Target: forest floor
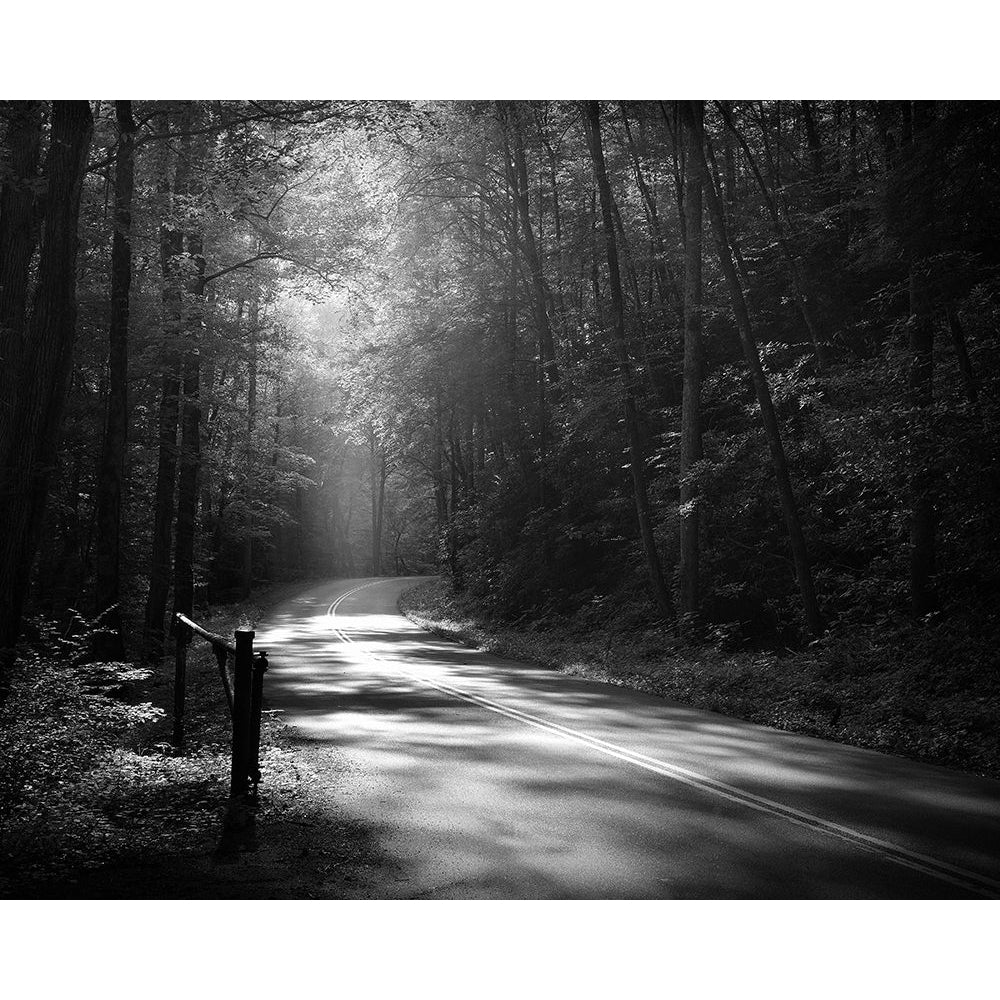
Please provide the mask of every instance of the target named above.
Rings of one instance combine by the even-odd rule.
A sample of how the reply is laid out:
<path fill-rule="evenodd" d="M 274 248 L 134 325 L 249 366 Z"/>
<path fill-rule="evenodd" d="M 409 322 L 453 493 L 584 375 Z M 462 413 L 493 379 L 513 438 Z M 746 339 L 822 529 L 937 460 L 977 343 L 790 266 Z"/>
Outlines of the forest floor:
<path fill-rule="evenodd" d="M 228 792 L 230 734 L 228 712 L 213 654 L 206 643 L 191 644 L 188 663 L 187 742 L 181 755 L 170 746 L 173 658 L 155 671 L 132 663 L 82 665 L 69 642 L 55 656 L 50 649 L 22 658 L 12 693 L 0 711 L 0 898 L 105 899 L 334 898 L 350 894 L 350 885 L 373 857 L 370 836 L 339 816 L 334 786 L 319 777 L 273 713 L 263 717 L 258 847 L 226 862 L 214 859 Z M 196 617 L 211 630 L 222 634 L 260 619 L 262 610 L 302 585 L 286 584 L 257 591 L 248 602 L 215 608 Z"/>
<path fill-rule="evenodd" d="M 688 705 L 780 729 L 893 754 L 1000 779 L 1000 733 L 996 724 L 1000 693 L 1000 673 L 994 663 L 976 661 L 990 645 L 980 636 L 963 637 L 932 626 L 921 630 L 907 623 L 843 631 L 798 652 L 730 651 L 722 645 L 686 646 L 664 628 L 637 628 L 633 616 L 624 616 L 620 625 L 607 610 L 570 616 L 547 615 L 536 620 L 499 621 L 453 591 L 447 579 L 427 583 L 402 595 L 399 609 L 417 624 L 444 637 L 500 655 L 668 698 Z"/>

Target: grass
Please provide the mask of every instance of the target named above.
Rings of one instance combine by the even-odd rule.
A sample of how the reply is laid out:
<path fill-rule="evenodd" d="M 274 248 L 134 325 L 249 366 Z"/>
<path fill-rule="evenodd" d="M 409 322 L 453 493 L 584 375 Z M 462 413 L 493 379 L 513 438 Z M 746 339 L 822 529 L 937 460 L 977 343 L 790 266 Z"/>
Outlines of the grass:
<path fill-rule="evenodd" d="M 447 580 L 429 582 L 403 595 L 399 607 L 414 622 L 438 634 L 490 652 L 641 691 L 763 725 L 881 751 L 1000 779 L 1000 728 L 996 724 L 1000 702 L 1000 673 L 988 650 L 995 647 L 983 634 L 965 635 L 941 627 L 900 622 L 842 628 L 803 651 L 780 656 L 772 652 L 727 651 L 724 643 L 705 646 L 684 645 L 667 628 L 635 627 L 634 618 L 616 628 L 615 617 L 598 609 L 568 617 L 550 616 L 513 623 L 498 621 L 452 591 Z"/>

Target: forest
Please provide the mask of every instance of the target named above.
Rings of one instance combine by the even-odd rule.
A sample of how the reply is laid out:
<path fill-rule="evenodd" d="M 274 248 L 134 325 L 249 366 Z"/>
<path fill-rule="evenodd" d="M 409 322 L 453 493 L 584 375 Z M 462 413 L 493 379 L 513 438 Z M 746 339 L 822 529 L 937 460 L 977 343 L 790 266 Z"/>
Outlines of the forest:
<path fill-rule="evenodd" d="M 807 657 L 815 670 L 853 679 L 886 669 L 922 719 L 944 695 L 962 693 L 961 713 L 942 721 L 952 743 L 992 729 L 996 700 L 1000 545 L 997 328 L 1000 317 L 1000 110 L 995 102 L 830 100 L 606 101 L 54 101 L 0 103 L 0 691 L 7 692 L 27 649 L 85 634 L 90 661 L 159 664 L 170 649 L 172 615 L 246 597 L 263 584 L 306 578 L 442 574 L 449 594 L 485 621 L 528 628 L 561 621 L 588 632 L 641 632 L 664 649 Z M 995 768 L 996 748 L 976 759 L 962 766 Z"/>

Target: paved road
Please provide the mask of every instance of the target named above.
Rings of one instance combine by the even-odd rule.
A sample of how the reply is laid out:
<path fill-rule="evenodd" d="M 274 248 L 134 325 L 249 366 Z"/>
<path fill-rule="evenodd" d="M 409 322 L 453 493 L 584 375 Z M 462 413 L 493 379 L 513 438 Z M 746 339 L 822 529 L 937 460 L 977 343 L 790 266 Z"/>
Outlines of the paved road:
<path fill-rule="evenodd" d="M 769 729 L 605 684 L 587 681 L 476 651 L 432 636 L 397 614 L 397 597 L 419 580 L 337 580 L 312 587 L 277 608 L 257 635 L 271 653 L 267 700 L 282 712 L 316 768 L 324 774 L 346 819 L 371 838 L 377 856 L 352 893 L 382 897 L 509 898 L 1000 898 L 1000 782 Z"/>

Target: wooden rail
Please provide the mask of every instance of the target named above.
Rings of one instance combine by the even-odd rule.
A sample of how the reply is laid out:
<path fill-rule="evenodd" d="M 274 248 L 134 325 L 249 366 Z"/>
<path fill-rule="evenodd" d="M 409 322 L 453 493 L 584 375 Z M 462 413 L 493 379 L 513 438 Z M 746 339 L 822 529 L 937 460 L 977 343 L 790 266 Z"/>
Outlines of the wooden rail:
<path fill-rule="evenodd" d="M 236 646 L 228 641 L 218 634 L 212 633 L 200 626 L 182 613 L 176 613 L 175 619 L 187 626 L 192 632 L 201 636 L 210 642 L 214 646 L 219 646 L 234 654 L 236 653 Z"/>
<path fill-rule="evenodd" d="M 260 736 L 263 696 L 263 675 L 268 669 L 266 651 L 253 649 L 254 630 L 236 629 L 233 642 L 205 629 L 180 612 L 176 614 L 173 743 L 179 749 L 183 747 L 185 734 L 184 719 L 186 680 L 187 648 L 194 634 L 209 642 L 215 655 L 228 702 L 232 724 L 232 751 L 229 801 L 219 850 L 221 854 L 231 854 L 252 844 L 255 836 L 253 806 L 257 804 L 258 786 L 262 779 L 259 758 Z M 229 675 L 228 660 L 231 655 L 234 665 L 232 681 Z"/>

